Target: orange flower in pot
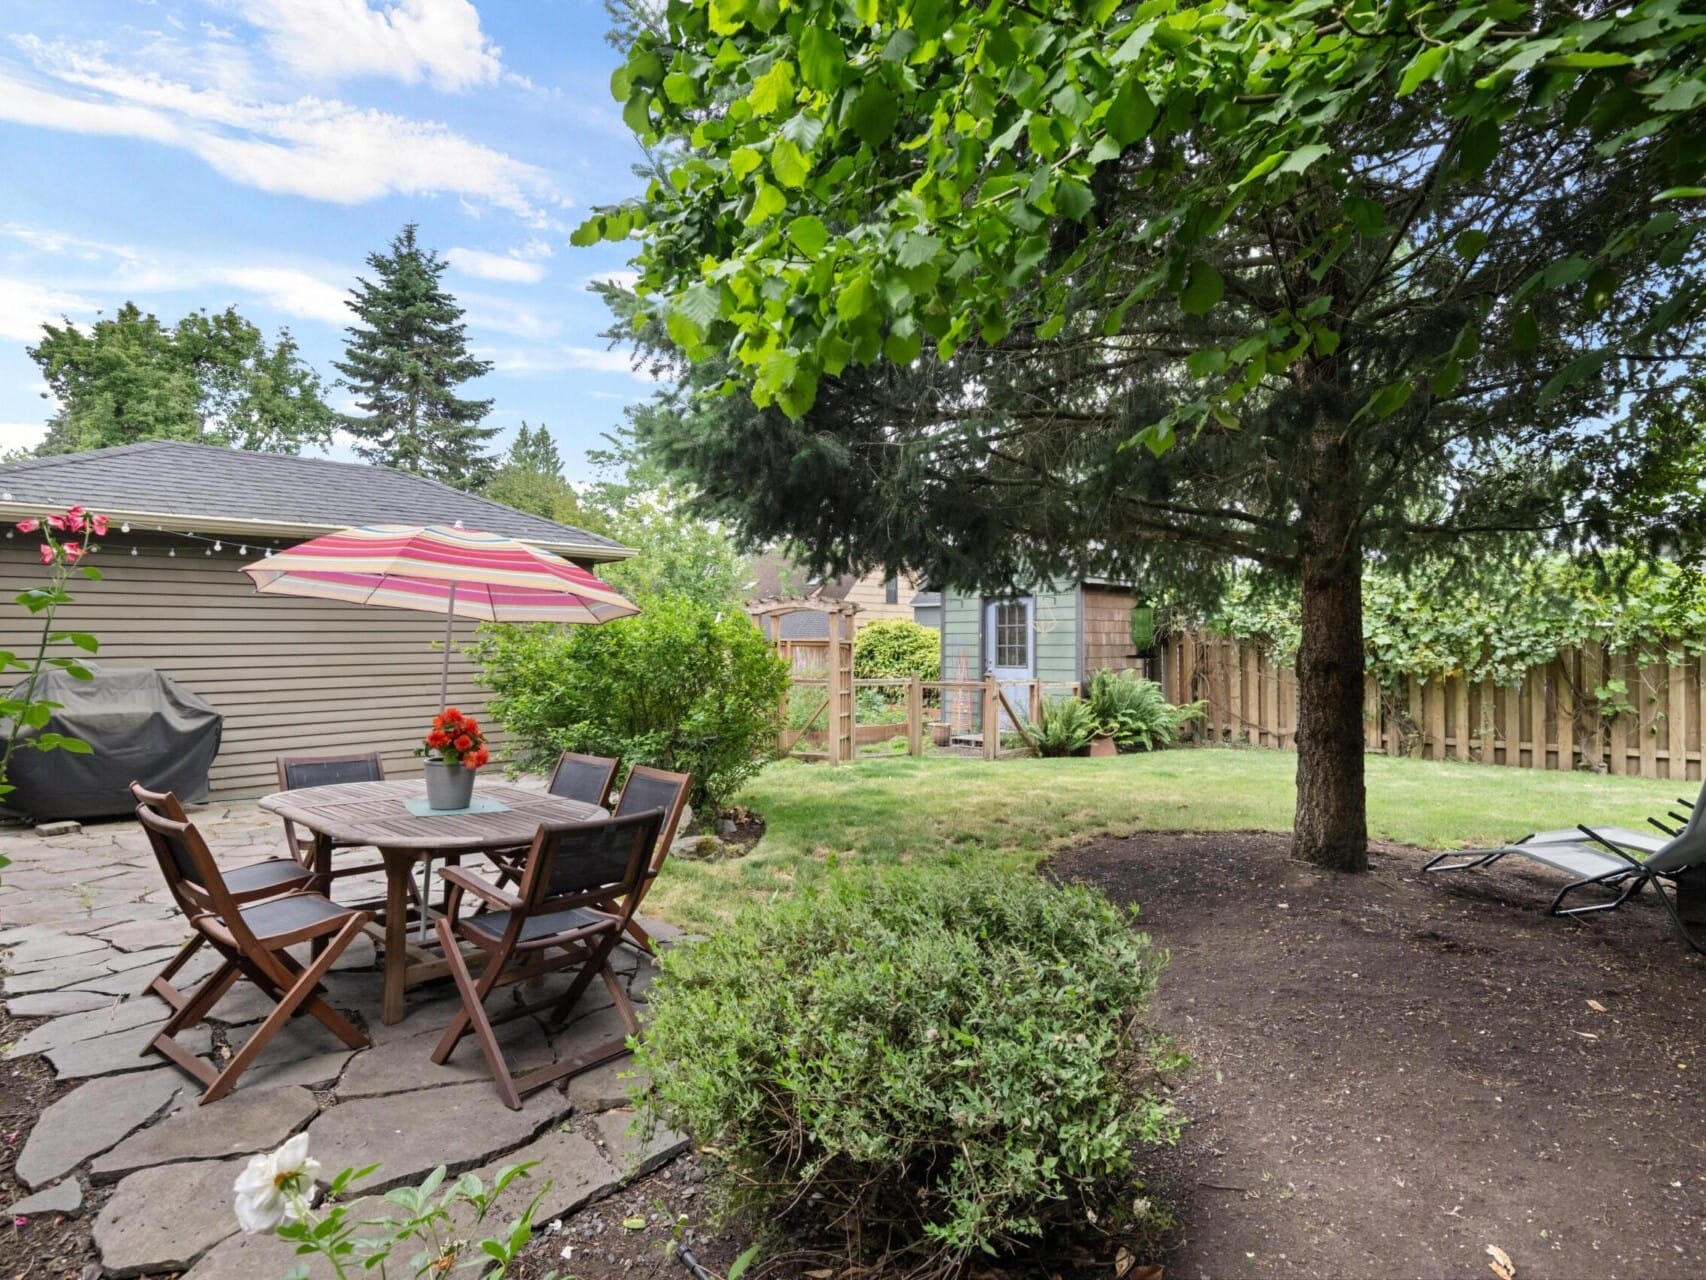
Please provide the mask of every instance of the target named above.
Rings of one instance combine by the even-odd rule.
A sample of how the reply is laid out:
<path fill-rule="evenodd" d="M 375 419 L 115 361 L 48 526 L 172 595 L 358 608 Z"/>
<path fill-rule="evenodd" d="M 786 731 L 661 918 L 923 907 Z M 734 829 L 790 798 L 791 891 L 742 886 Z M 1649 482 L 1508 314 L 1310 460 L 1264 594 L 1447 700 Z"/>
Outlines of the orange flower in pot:
<path fill-rule="evenodd" d="M 448 707 L 433 718 L 432 727 L 416 752 L 426 757 L 425 767 L 428 803 L 431 808 L 441 810 L 464 809 L 470 806 L 475 774 L 490 759 L 483 733 L 477 721 L 454 707 Z"/>

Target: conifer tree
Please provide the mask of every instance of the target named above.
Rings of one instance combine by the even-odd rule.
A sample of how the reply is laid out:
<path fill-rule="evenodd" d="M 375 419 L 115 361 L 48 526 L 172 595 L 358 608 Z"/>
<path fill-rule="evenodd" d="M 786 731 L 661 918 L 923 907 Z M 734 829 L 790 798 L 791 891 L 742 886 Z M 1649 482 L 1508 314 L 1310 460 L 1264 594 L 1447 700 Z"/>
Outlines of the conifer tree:
<path fill-rule="evenodd" d="M 492 364 L 468 352 L 461 307 L 440 282 L 446 265 L 436 252 L 419 246 L 416 224 L 410 222 L 392 242 L 389 252 L 368 255 L 373 278 L 359 278 L 348 304 L 359 321 L 347 329 L 346 359 L 336 363 L 341 385 L 353 391 L 362 414 L 345 416 L 344 427 L 356 438 L 355 451 L 366 460 L 435 479 L 458 488 L 476 489 L 489 479 L 496 463 L 484 446 L 499 430 L 481 425 L 493 402 L 489 399 L 469 399 L 456 394 L 461 385 L 490 371 Z"/>

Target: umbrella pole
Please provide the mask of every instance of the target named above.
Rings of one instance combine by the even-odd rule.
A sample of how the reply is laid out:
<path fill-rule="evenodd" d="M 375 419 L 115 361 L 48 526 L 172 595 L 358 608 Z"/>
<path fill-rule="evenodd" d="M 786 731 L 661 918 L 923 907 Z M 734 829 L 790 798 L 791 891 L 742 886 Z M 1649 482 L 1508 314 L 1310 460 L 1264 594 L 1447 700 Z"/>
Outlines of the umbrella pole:
<path fill-rule="evenodd" d="M 456 590 L 456 583 L 451 582 L 447 607 L 445 637 L 441 668 L 441 686 L 439 704 L 441 710 L 447 705 L 448 689 L 448 670 L 452 636 Z"/>

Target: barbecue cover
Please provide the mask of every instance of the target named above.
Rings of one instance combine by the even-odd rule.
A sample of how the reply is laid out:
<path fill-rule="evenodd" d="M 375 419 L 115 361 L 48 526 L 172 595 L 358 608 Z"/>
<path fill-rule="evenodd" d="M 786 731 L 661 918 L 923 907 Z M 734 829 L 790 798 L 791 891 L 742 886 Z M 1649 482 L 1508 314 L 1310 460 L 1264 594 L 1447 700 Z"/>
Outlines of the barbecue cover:
<path fill-rule="evenodd" d="M 206 701 L 155 670 L 106 668 L 87 663 L 95 673 L 93 680 L 78 680 L 57 669 L 42 673 L 35 696 L 59 703 L 46 729 L 80 739 L 92 745 L 94 754 L 18 749 L 11 758 L 10 781 L 17 787 L 3 802 L 6 808 L 38 822 L 129 815 L 135 807 L 127 788 L 133 780 L 154 791 L 173 791 L 184 802 L 206 799 L 209 769 L 220 748 L 223 716 Z M 23 697 L 22 684 L 13 689 L 12 697 Z M 12 726 L 5 721 L 0 730 L 9 734 Z"/>

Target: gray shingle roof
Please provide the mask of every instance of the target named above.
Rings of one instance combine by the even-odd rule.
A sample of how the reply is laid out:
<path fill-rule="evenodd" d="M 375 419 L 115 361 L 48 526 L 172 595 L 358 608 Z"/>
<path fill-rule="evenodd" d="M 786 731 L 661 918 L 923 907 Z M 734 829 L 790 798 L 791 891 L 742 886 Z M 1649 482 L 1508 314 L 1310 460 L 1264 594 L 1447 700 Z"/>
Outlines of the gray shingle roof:
<path fill-rule="evenodd" d="M 79 504 L 105 512 L 171 517 L 167 525 L 194 529 L 196 522 L 241 521 L 305 532 L 379 523 L 419 525 L 454 522 L 603 561 L 626 556 L 629 550 L 611 539 L 526 513 L 424 478 L 373 465 L 247 451 L 196 443 L 158 440 L 0 465 L 0 505 L 63 506 Z"/>

